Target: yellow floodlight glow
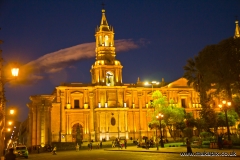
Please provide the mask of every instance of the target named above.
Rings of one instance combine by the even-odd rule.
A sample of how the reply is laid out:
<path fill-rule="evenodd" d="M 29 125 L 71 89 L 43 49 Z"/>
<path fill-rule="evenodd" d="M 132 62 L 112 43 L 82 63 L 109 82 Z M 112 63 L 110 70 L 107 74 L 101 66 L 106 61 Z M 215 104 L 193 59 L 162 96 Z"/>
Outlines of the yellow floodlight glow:
<path fill-rule="evenodd" d="M 145 85 L 149 85 L 149 82 L 145 82 Z"/>
<path fill-rule="evenodd" d="M 10 109 L 10 114 L 14 114 L 15 110 L 14 112 L 14 109 Z"/>
<path fill-rule="evenodd" d="M 17 77 L 19 72 L 19 68 L 12 68 L 11 71 L 13 76 L 16 77 Z"/>
<path fill-rule="evenodd" d="M 227 102 L 227 105 L 230 106 L 231 106 L 231 102 Z"/>
<path fill-rule="evenodd" d="M 222 106 L 222 105 L 220 104 L 218 105 L 221 110 Z"/>

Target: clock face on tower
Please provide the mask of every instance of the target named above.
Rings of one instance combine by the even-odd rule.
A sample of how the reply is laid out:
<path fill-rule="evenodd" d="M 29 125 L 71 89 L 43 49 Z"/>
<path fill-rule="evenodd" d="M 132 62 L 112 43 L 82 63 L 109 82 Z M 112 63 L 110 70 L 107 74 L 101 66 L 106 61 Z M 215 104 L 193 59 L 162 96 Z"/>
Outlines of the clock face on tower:
<path fill-rule="evenodd" d="M 106 85 L 109 86 L 113 86 L 114 84 L 113 80 L 113 76 L 112 72 L 108 71 L 106 74 Z"/>

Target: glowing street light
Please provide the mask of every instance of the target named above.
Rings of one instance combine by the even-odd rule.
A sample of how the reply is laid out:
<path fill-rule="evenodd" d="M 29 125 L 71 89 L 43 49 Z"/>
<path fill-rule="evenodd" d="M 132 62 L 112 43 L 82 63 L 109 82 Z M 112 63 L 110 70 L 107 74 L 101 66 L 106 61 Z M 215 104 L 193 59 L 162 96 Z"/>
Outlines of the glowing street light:
<path fill-rule="evenodd" d="M 157 81 L 148 82 L 148 81 L 143 84 L 148 85 L 152 85 L 152 94 L 153 92 L 153 85 L 157 85 L 161 83 Z"/>
<path fill-rule="evenodd" d="M 15 110 L 14 109 L 10 109 L 9 113 L 11 114 L 9 115 L 13 115 L 15 112 Z"/>
<path fill-rule="evenodd" d="M 231 105 L 231 102 L 226 102 L 228 101 L 224 100 L 221 102 L 223 103 L 218 105 L 220 109 L 222 109 L 225 113 L 226 122 L 227 128 L 228 140 L 230 141 L 231 140 L 230 135 L 229 125 L 228 122 L 227 111 Z"/>
<path fill-rule="evenodd" d="M 17 77 L 19 72 L 19 68 L 14 67 L 14 68 L 11 69 L 12 75 L 12 76 Z"/>
<path fill-rule="evenodd" d="M 152 95 L 153 93 L 153 86 L 154 84 L 157 85 L 161 82 L 155 81 L 149 82 L 147 81 L 143 84 L 146 85 L 152 85 Z M 153 107 L 153 103 L 152 105 L 153 101 L 151 99 L 150 102 L 151 107 Z M 155 132 L 157 138 L 157 128 L 156 130 L 156 134 Z M 154 108 L 154 113 L 155 111 L 155 106 Z"/>
<path fill-rule="evenodd" d="M 0 157 L 3 156 L 2 151 L 4 149 L 5 143 L 4 144 L 5 136 L 5 132 L 7 131 L 6 126 L 6 109 L 5 111 L 6 99 L 4 93 L 5 92 L 2 92 L 0 96 L 0 108 L 4 108 L 0 110 L 0 124 L 3 124 L 3 135 L 1 132 L 0 137 Z M 2 57 L 2 51 L 0 48 L 0 90 L 2 91 L 4 91 L 4 85 L 8 82 L 14 79 L 18 76 L 19 69 L 15 66 L 11 69 L 12 75 L 15 78 L 11 78 L 5 77 L 3 73 L 6 71 L 3 69 L 3 65 L 4 59 Z M 4 43 L 2 42 L 4 41 L 0 40 L 0 44 Z M 8 112 L 7 114 L 9 114 Z"/>
<path fill-rule="evenodd" d="M 11 124 L 14 122 L 10 121 L 8 123 L 9 125 L 13 125 Z"/>

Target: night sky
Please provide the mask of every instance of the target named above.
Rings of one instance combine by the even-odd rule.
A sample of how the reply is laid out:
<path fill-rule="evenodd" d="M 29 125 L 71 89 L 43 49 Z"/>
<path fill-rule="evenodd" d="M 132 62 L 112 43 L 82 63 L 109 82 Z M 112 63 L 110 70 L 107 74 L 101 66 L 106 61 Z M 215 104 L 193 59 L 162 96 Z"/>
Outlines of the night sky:
<path fill-rule="evenodd" d="M 4 65 L 13 62 L 18 62 L 21 69 L 19 79 L 5 85 L 7 102 L 8 107 L 15 106 L 18 110 L 18 118 L 21 122 L 26 119 L 28 114 L 28 109 L 26 104 L 30 102 L 29 96 L 40 94 L 51 94 L 56 86 L 60 85 L 61 82 L 76 82 L 91 83 L 90 69 L 95 60 L 95 28 L 100 25 L 102 4 L 104 2 L 108 24 L 114 27 L 115 35 L 115 42 L 117 53 L 116 59 L 120 60 L 123 66 L 123 83 L 135 83 L 139 76 L 141 81 L 152 80 L 160 81 L 163 77 L 167 83 L 182 77 L 184 72 L 183 67 L 186 63 L 187 59 L 192 58 L 207 45 L 215 44 L 234 35 L 236 15 L 240 16 L 240 0 L 188 0 L 181 1 L 175 0 L 123 0 L 119 1 L 107 0 L 33 0 L 0 0 L 0 39 L 4 41 L 0 46 L 3 51 L 2 55 L 5 61 Z"/>

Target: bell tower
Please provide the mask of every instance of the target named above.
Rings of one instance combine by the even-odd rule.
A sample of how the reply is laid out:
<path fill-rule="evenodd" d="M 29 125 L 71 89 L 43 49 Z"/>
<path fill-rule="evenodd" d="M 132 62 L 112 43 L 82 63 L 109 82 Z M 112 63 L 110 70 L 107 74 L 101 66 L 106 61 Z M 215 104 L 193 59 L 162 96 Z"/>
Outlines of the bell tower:
<path fill-rule="evenodd" d="M 115 54 L 114 36 L 114 32 L 113 27 L 112 27 L 108 25 L 105 13 L 105 9 L 102 9 L 102 17 L 100 25 L 100 27 L 97 26 L 95 33 L 96 45 L 96 50 L 95 48 L 96 56 L 96 60 L 94 64 L 92 66 L 90 72 L 91 72 L 92 84 L 101 85 L 112 86 L 121 85 L 122 83 L 122 69 L 123 67 L 119 61 L 115 59 L 116 53 Z"/>
<path fill-rule="evenodd" d="M 239 38 L 240 36 L 240 29 L 237 18 L 235 22 L 236 26 L 235 31 L 234 38 Z"/>

